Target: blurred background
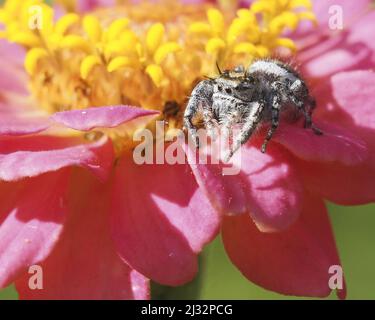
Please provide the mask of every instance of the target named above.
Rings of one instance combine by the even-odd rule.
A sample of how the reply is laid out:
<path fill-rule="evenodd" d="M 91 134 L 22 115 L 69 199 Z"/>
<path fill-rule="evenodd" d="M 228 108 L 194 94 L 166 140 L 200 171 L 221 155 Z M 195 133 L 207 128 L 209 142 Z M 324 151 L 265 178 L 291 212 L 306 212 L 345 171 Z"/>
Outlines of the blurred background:
<path fill-rule="evenodd" d="M 375 205 L 371 205 L 351 207 L 345 207 L 328 204 L 329 210 L 344 271 L 348 290 L 347 299 L 375 299 Z M 267 291 L 249 282 L 230 262 L 225 252 L 220 238 L 216 238 L 204 251 L 201 256 L 201 263 L 199 275 L 192 283 L 178 288 L 172 288 L 152 284 L 152 298 L 157 299 L 302 299 L 304 298 L 288 297 Z M 19 299 L 14 285 L 0 291 L 0 300 L 9 299 Z M 328 298 L 337 300 L 335 293 Z"/>

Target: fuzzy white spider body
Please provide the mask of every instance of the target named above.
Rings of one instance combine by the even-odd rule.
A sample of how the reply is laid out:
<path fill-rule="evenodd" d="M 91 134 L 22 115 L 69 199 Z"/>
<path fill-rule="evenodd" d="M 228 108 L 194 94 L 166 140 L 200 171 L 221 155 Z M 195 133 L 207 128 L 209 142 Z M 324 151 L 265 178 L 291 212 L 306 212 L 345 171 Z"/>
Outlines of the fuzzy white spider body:
<path fill-rule="evenodd" d="M 308 88 L 298 72 L 288 65 L 278 60 L 265 59 L 254 61 L 246 71 L 241 66 L 234 69 L 221 72 L 218 78 L 200 81 L 192 92 L 184 114 L 184 125 L 195 139 L 198 147 L 199 143 L 193 119 L 198 113 L 202 114 L 205 127 L 211 132 L 217 124 L 223 126 L 225 131 L 230 135 L 233 126 L 238 124 L 242 127 L 239 136 L 235 138 L 228 159 L 244 143 L 249 139 L 260 123 L 271 123 L 261 150 L 265 153 L 267 145 L 278 126 L 281 115 L 291 113 L 305 116 L 305 128 L 310 128 L 317 134 L 323 133 L 313 125 L 311 117 L 315 104 L 314 98 L 310 96 Z"/>

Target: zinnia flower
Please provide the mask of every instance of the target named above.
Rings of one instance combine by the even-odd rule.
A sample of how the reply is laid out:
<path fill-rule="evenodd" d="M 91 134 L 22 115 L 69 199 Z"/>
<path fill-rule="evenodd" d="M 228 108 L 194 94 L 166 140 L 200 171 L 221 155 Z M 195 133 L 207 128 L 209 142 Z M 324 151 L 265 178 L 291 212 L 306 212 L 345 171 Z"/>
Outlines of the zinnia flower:
<path fill-rule="evenodd" d="M 165 285 L 180 285 L 191 280 L 197 272 L 197 256 L 204 246 L 216 236 L 221 225 L 224 244 L 232 261 L 248 279 L 268 289 L 290 295 L 327 296 L 331 290 L 328 285 L 329 266 L 340 264 L 323 198 L 341 204 L 359 204 L 373 201 L 375 197 L 372 131 L 374 124 L 371 109 L 374 74 L 368 70 L 374 63 L 373 44 L 363 31 L 363 25 L 371 24 L 372 12 L 365 15 L 370 1 L 358 1 L 350 23 L 343 32 L 333 33 L 326 29 L 330 1 L 318 2 L 314 8 L 319 27 L 301 21 L 316 21 L 308 1 L 259 1 L 236 12 L 235 6 L 226 4 L 226 10 L 215 4 L 145 3 L 103 7 L 101 1 L 79 1 L 78 6 L 69 1 L 59 1 L 68 12 L 57 11 L 37 0 L 7 0 L 0 13 L 3 24 L 0 56 L 5 63 L 0 71 L 0 189 L 0 287 L 15 282 L 21 298 L 124 298 L 146 299 L 149 294 L 148 278 Z M 239 175 L 222 177 L 220 166 L 198 164 L 135 164 L 132 155 L 136 143 L 132 138 L 134 131 L 143 128 L 154 130 L 155 119 L 168 119 L 166 136 L 173 137 L 181 125 L 181 116 L 186 98 L 197 81 L 216 74 L 216 63 L 226 69 L 241 63 L 247 65 L 255 58 L 268 56 L 281 49 L 295 53 L 319 105 L 313 119 L 325 134 L 319 137 L 295 125 L 281 124 L 265 155 L 259 151 L 260 137 L 254 137 L 242 150 L 242 167 Z M 35 264 L 42 265 L 44 290 L 30 290 L 28 267 Z M 177 111 L 169 115 L 166 106 L 177 105 Z M 346 11 L 351 8 L 349 1 L 340 1 Z M 30 20 L 30 8 L 34 8 L 34 20 Z"/>

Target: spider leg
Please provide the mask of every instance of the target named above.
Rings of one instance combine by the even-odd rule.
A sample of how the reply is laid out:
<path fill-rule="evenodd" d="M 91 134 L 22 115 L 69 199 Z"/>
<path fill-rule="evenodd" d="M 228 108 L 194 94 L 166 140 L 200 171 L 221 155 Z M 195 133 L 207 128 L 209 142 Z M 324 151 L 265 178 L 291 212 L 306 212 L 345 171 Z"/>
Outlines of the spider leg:
<path fill-rule="evenodd" d="M 311 129 L 314 133 L 314 134 L 318 135 L 322 135 L 323 133 L 320 129 L 316 127 L 312 121 L 311 116 L 311 111 L 304 109 L 302 110 L 305 118 L 305 122 L 304 127 L 307 128 L 311 128 Z"/>
<path fill-rule="evenodd" d="M 239 110 L 235 110 L 230 112 L 229 112 L 222 121 L 223 127 L 222 126 L 223 132 L 223 134 L 225 139 L 232 139 L 233 137 L 233 125 L 235 125 L 240 117 L 241 112 Z M 229 141 L 229 144 L 231 144 L 231 141 Z"/>
<path fill-rule="evenodd" d="M 290 96 L 290 97 L 292 101 L 303 114 L 305 119 L 304 124 L 304 128 L 311 128 L 313 132 L 317 135 L 322 135 L 322 131 L 313 124 L 312 119 L 312 112 L 315 108 L 316 107 L 316 103 L 315 99 L 311 96 L 308 95 L 307 99 L 304 100 L 306 101 L 300 101 L 302 100 L 297 98 L 297 94 L 300 89 L 302 85 L 302 83 L 300 80 L 296 80 L 292 85 L 290 88 L 291 90 L 294 94 Z M 308 91 L 306 91 L 306 94 L 308 94 Z"/>
<path fill-rule="evenodd" d="M 262 145 L 261 150 L 262 153 L 265 153 L 266 151 L 267 146 L 277 128 L 278 128 L 279 123 L 279 119 L 280 103 L 280 98 L 276 95 L 274 95 L 272 103 L 271 126 L 268 131 L 265 139 Z"/>
<path fill-rule="evenodd" d="M 197 148 L 199 148 L 199 137 L 197 133 L 196 127 L 194 126 L 193 121 L 194 117 L 198 114 L 200 107 L 203 106 L 203 109 L 207 109 L 211 107 L 212 103 L 213 86 L 211 80 L 204 80 L 199 82 L 192 92 L 192 93 L 184 113 L 184 126 L 188 131 L 192 138 Z"/>
<path fill-rule="evenodd" d="M 253 102 L 250 107 L 250 111 L 244 120 L 244 124 L 241 129 L 240 134 L 236 138 L 230 151 L 224 160 L 228 162 L 233 155 L 241 146 L 243 144 L 248 140 L 256 128 L 261 118 L 262 113 L 264 109 L 264 102 Z"/>
<path fill-rule="evenodd" d="M 305 119 L 305 128 L 311 128 L 313 132 L 317 135 L 322 135 L 323 133 L 320 129 L 316 127 L 312 121 L 312 113 L 316 106 L 316 101 L 313 97 L 309 96 L 307 103 L 307 107 L 305 107 L 303 111 Z"/>
<path fill-rule="evenodd" d="M 215 128 L 217 127 L 217 123 L 218 124 L 214 114 L 212 108 L 206 104 L 203 105 L 203 110 L 202 115 L 203 113 L 203 119 L 205 127 L 207 130 L 208 135 L 214 140 L 217 136 L 216 134 L 215 136 Z"/>
<path fill-rule="evenodd" d="M 192 109 L 188 111 L 190 112 L 185 112 L 184 119 L 184 127 L 192 137 L 196 147 L 199 148 L 199 138 L 195 127 L 192 122 L 192 120 L 197 112 L 197 111 L 198 110 L 190 108 Z"/>
<path fill-rule="evenodd" d="M 304 124 L 304 128 L 311 128 L 312 131 L 317 135 L 322 135 L 323 133 L 320 129 L 316 127 L 312 121 L 312 112 L 316 105 L 315 99 L 311 97 L 308 98 L 306 103 L 300 102 L 298 103 L 302 106 L 299 106 L 295 101 L 295 97 L 292 97 L 293 101 L 303 113 L 305 119 Z"/>

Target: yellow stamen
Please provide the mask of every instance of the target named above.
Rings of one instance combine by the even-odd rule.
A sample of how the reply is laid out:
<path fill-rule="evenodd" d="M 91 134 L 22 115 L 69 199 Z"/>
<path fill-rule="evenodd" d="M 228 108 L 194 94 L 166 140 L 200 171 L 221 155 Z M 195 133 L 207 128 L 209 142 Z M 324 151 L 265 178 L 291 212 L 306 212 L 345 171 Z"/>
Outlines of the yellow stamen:
<path fill-rule="evenodd" d="M 88 15 L 84 17 L 83 22 L 83 27 L 89 38 L 92 42 L 98 42 L 101 38 L 102 33 L 102 29 L 100 25 L 100 23 L 97 17 L 90 15 Z"/>
<path fill-rule="evenodd" d="M 55 32 L 60 35 L 64 35 L 65 33 L 70 27 L 79 22 L 80 19 L 78 15 L 74 13 L 69 13 L 64 16 L 56 23 L 55 28 Z"/>
<path fill-rule="evenodd" d="M 101 61 L 99 57 L 94 55 L 88 55 L 90 56 L 86 56 L 83 60 L 80 67 L 80 74 L 82 78 L 86 80 L 88 77 L 88 76 L 95 66 L 100 65 L 101 63 Z"/>
<path fill-rule="evenodd" d="M 295 8 L 302 7 L 306 8 L 310 10 L 312 9 L 312 4 L 310 0 L 291 0 L 289 6 L 294 9 Z"/>
<path fill-rule="evenodd" d="M 221 1 L 226 10 L 218 5 L 209 4 L 189 5 L 170 0 L 162 6 L 148 2 L 135 5 L 129 4 L 106 9 L 99 9 L 87 15 L 75 12 L 76 6 L 74 0 L 59 0 L 70 11 L 55 21 L 53 9 L 40 0 L 6 0 L 0 11 L 0 22 L 4 23 L 5 29 L 1 31 L 0 36 L 24 46 L 26 50 L 25 68 L 30 76 L 30 88 L 39 105 L 51 112 L 105 105 L 128 104 L 162 111 L 167 102 L 173 101 L 183 110 L 186 100 L 195 84 L 206 76 L 217 76 L 216 62 L 222 68 L 230 68 L 240 64 L 247 66 L 255 59 L 269 56 L 275 53 L 286 54 L 295 52 L 297 48 L 293 40 L 285 36 L 287 30 L 295 30 L 302 19 L 316 23 L 316 18 L 311 10 L 312 6 L 310 0 L 255 0 L 249 8 L 236 9 L 226 0 Z M 168 119 L 170 127 L 181 126 L 181 109 L 175 119 Z"/>
<path fill-rule="evenodd" d="M 107 33 L 107 37 L 108 41 L 112 41 L 117 39 L 116 38 L 129 26 L 129 20 L 125 18 L 121 19 L 119 19 L 114 21 L 110 26 L 108 29 Z"/>
<path fill-rule="evenodd" d="M 27 54 L 25 60 L 25 67 L 26 71 L 30 74 L 33 74 L 35 71 L 37 67 L 38 61 L 43 58 L 48 56 L 48 54 L 46 50 L 41 48 L 32 48 Z"/>
<path fill-rule="evenodd" d="M 158 48 L 162 41 L 165 32 L 165 28 L 164 27 L 161 23 L 157 23 L 157 24 L 152 25 L 148 31 L 146 37 L 146 46 L 150 53 L 153 53 Z"/>
<path fill-rule="evenodd" d="M 208 36 L 212 33 L 212 29 L 210 25 L 206 23 L 200 22 L 194 22 L 196 23 L 192 23 L 189 27 L 189 30 L 191 33 L 195 33 Z"/>
<path fill-rule="evenodd" d="M 210 24 L 212 27 L 214 33 L 217 34 L 221 34 L 223 31 L 225 26 L 224 17 L 222 13 L 217 9 L 209 9 L 207 12 L 207 16 Z"/>
<path fill-rule="evenodd" d="M 157 48 L 157 49 L 154 55 L 154 59 L 157 65 L 161 64 L 164 60 L 169 54 L 177 52 L 180 50 L 181 50 L 181 46 L 178 43 L 174 42 L 168 42 L 164 44 L 163 44 Z"/>
<path fill-rule="evenodd" d="M 316 25 L 317 25 L 317 21 L 316 17 L 313 12 L 298 12 L 297 15 L 300 20 L 309 20 L 315 24 Z"/>
<path fill-rule="evenodd" d="M 68 35 L 61 40 L 60 47 L 62 49 L 75 49 L 84 51 L 88 53 L 90 52 L 90 47 L 88 43 L 83 37 L 76 35 Z"/>
<path fill-rule="evenodd" d="M 38 36 L 31 32 L 25 31 L 20 31 L 9 37 L 9 40 L 18 44 L 28 47 L 37 47 L 41 45 L 41 40 Z"/>
<path fill-rule="evenodd" d="M 108 72 L 113 72 L 121 69 L 125 67 L 132 66 L 132 61 L 130 58 L 122 56 L 123 57 L 119 57 L 115 58 L 109 63 L 107 68 Z"/>
<path fill-rule="evenodd" d="M 215 55 L 217 54 L 219 50 L 220 50 L 226 47 L 225 41 L 220 38 L 216 37 L 217 38 L 211 38 L 207 43 L 205 48 L 206 52 L 210 54 Z"/>
<path fill-rule="evenodd" d="M 157 87 L 158 87 L 161 85 L 163 78 L 163 72 L 162 68 L 159 65 L 153 64 L 149 65 L 148 65 L 146 69 L 146 72 L 150 77 Z"/>
<path fill-rule="evenodd" d="M 298 25 L 299 21 L 298 17 L 295 13 L 289 12 L 284 12 L 284 13 L 276 17 L 271 21 L 269 26 L 270 32 L 277 35 L 279 34 L 287 27 L 292 30 L 295 30 Z"/>
<path fill-rule="evenodd" d="M 276 41 L 276 45 L 280 47 L 284 47 L 289 49 L 294 52 L 298 49 L 297 48 L 295 44 L 291 39 L 287 38 L 278 38 Z"/>
<path fill-rule="evenodd" d="M 257 47 L 251 43 L 245 42 L 241 42 L 243 43 L 238 43 L 234 48 L 234 52 L 237 53 L 247 53 L 253 56 L 256 56 L 257 54 Z"/>

